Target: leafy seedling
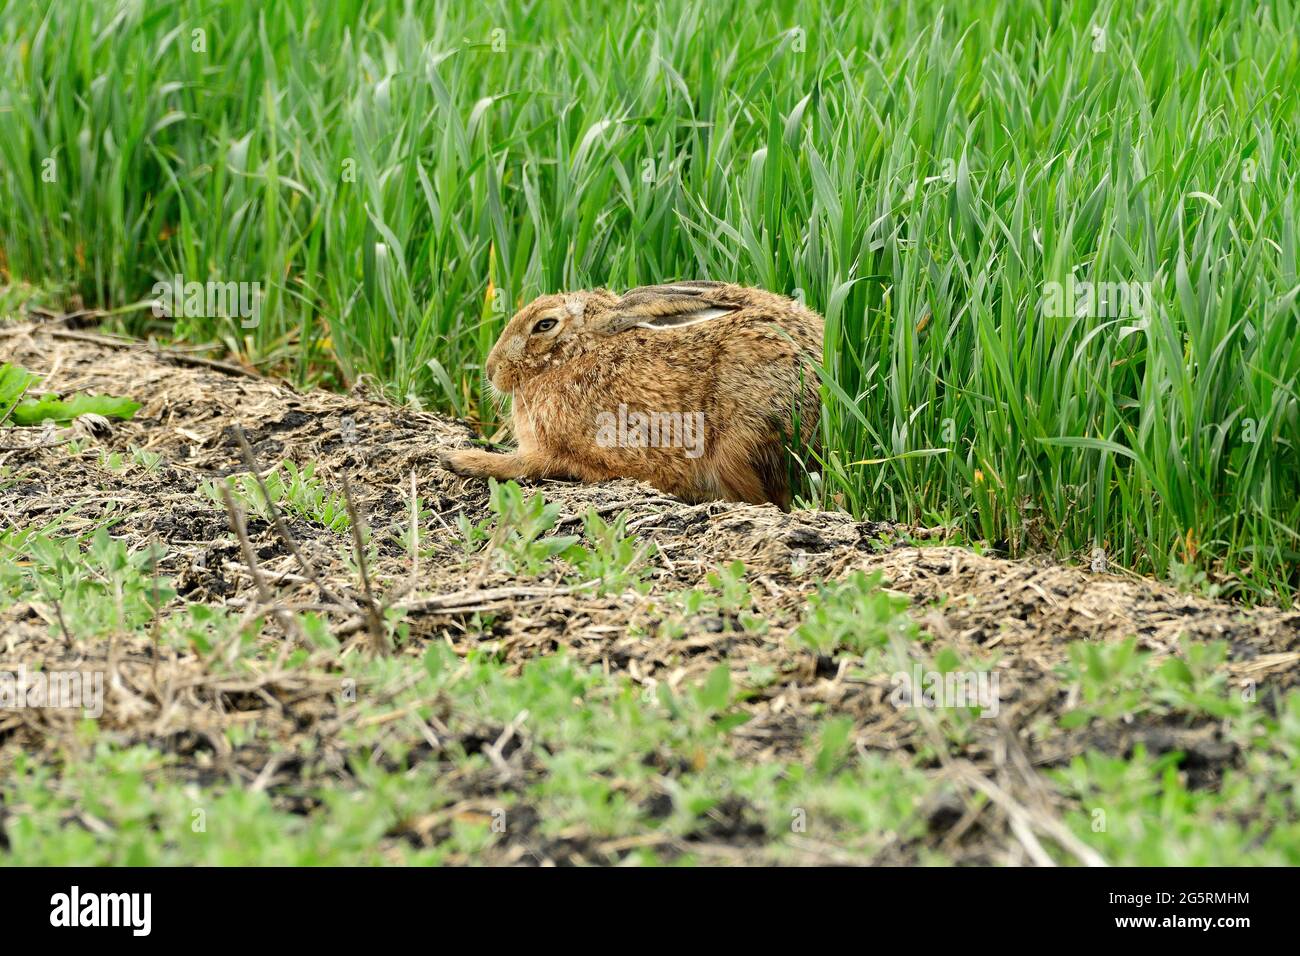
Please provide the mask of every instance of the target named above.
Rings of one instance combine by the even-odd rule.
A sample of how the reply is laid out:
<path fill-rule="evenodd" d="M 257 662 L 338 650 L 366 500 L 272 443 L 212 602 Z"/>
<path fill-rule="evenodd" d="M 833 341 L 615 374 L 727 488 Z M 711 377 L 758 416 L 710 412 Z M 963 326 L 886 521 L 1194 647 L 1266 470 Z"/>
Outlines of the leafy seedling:
<path fill-rule="evenodd" d="M 47 393 L 38 398 L 25 398 L 26 392 L 39 380 L 37 376 L 21 368 L 6 363 L 0 366 L 0 424 L 10 418 L 18 426 L 31 426 L 46 422 L 64 423 L 83 415 L 94 414 L 108 418 L 131 419 L 140 407 L 139 403 L 128 398 L 100 395 L 77 394 L 68 399 L 60 399 L 55 393 Z"/>

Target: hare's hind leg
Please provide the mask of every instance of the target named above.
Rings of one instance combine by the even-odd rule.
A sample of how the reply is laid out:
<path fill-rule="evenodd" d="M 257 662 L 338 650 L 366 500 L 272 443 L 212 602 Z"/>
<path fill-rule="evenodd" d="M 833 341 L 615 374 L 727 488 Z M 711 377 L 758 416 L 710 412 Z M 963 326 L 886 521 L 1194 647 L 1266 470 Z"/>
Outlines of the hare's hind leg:
<path fill-rule="evenodd" d="M 790 511 L 792 497 L 788 479 L 786 457 L 783 446 L 775 440 L 757 450 L 752 461 L 754 472 L 760 483 L 766 500 L 775 504 L 783 511 Z"/>
<path fill-rule="evenodd" d="M 756 504 L 773 503 L 783 510 L 789 510 L 791 498 L 780 435 L 775 431 L 762 432 L 755 429 L 742 427 L 725 431 L 717 439 L 709 466 L 719 498 Z"/>

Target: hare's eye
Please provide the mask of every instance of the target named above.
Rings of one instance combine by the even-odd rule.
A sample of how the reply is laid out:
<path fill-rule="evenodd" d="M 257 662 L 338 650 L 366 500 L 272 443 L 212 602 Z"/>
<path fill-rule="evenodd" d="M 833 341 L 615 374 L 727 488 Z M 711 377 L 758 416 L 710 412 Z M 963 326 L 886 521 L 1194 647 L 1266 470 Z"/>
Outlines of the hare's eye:
<path fill-rule="evenodd" d="M 556 326 L 557 320 L 553 318 L 543 318 L 534 325 L 532 332 L 539 333 L 548 331 Z"/>

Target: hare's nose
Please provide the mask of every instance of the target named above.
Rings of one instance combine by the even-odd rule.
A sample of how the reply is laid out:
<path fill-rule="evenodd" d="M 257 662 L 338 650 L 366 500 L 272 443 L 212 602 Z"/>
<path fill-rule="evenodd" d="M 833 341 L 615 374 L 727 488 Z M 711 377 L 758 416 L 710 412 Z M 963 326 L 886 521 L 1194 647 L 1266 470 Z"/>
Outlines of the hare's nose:
<path fill-rule="evenodd" d="M 485 364 L 485 371 L 488 378 L 490 380 L 494 379 L 497 366 L 494 356 L 489 356 Z"/>

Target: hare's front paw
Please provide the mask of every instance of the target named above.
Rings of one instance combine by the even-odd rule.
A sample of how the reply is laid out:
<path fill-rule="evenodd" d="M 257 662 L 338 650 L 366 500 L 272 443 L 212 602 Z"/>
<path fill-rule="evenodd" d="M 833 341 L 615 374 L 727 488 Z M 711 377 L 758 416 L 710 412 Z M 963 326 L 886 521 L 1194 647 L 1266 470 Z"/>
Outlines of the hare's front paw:
<path fill-rule="evenodd" d="M 491 456 L 484 452 L 472 449 L 441 453 L 438 459 L 441 467 L 461 477 L 485 477 L 488 473 L 486 467 L 487 463 L 483 459 Z"/>
<path fill-rule="evenodd" d="M 473 449 L 462 449 L 444 453 L 439 458 L 442 467 L 461 477 L 494 478 L 500 481 L 530 476 L 534 474 L 527 459 L 517 454 L 499 454 Z"/>

